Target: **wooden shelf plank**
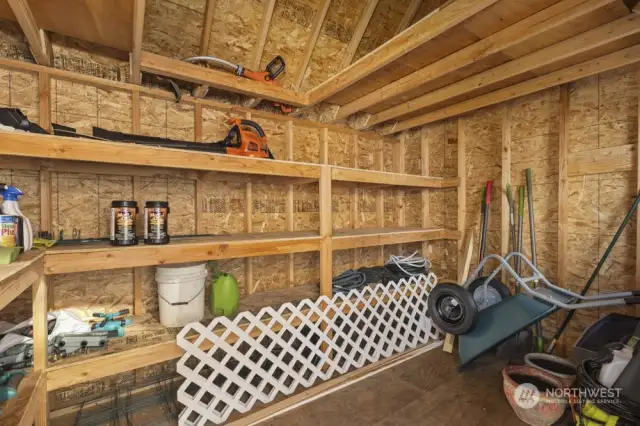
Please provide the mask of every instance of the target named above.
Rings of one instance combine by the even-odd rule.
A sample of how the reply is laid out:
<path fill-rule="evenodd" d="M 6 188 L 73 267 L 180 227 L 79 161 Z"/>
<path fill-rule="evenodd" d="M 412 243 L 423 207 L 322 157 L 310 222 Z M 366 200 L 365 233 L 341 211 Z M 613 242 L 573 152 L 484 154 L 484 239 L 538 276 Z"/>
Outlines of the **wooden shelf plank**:
<path fill-rule="evenodd" d="M 124 247 L 112 246 L 108 243 L 84 246 L 78 245 L 61 246 L 48 250 L 45 259 L 45 275 L 126 268 L 234 258 L 271 255 L 316 251 L 320 249 L 320 235 L 312 232 L 275 232 L 273 233 L 260 233 L 224 235 L 210 237 L 176 238 L 168 245 L 150 245 L 140 244 L 136 246 Z"/>
<path fill-rule="evenodd" d="M 18 394 L 15 398 L 8 400 L 2 408 L 2 415 L 0 418 L 0 426 L 32 426 L 35 420 L 42 401 L 46 396 L 45 390 L 46 384 L 46 374 L 39 370 L 30 373 L 22 380 L 18 388 Z"/>
<path fill-rule="evenodd" d="M 368 186 L 385 186 L 406 187 L 429 188 L 448 188 L 457 187 L 458 183 L 458 178 L 445 178 L 387 172 L 339 167 L 332 167 L 332 180 L 339 182 L 347 182 L 351 183 L 364 184 Z"/>
<path fill-rule="evenodd" d="M 126 337 L 111 339 L 106 350 L 96 351 L 59 360 L 50 366 L 47 371 L 47 390 L 52 391 L 155 364 L 172 360 L 181 357 L 185 352 L 175 343 L 175 337 L 181 328 L 165 328 L 150 314 L 133 317 L 133 324 L 126 328 Z M 261 309 L 268 306 L 274 308 L 288 302 L 297 302 L 307 298 L 314 299 L 320 296 L 317 284 L 254 293 L 254 294 L 240 298 L 239 312 L 248 311 L 256 313 Z M 201 322 L 208 324 L 213 317 L 208 316 Z M 221 336 L 224 329 L 220 328 L 215 331 Z M 203 350 L 211 348 L 202 346 Z M 103 367 L 109 365 L 108 370 Z"/>
<path fill-rule="evenodd" d="M 226 155 L 222 154 L 214 154 L 130 144 L 117 142 L 108 142 L 84 139 L 16 132 L 3 132 L 2 137 L 2 155 L 38 158 L 92 162 L 124 165 L 166 167 L 164 168 L 215 171 L 255 175 L 267 175 L 318 180 L 320 175 L 320 167 L 314 164 Z"/>
<path fill-rule="evenodd" d="M 43 273 L 43 263 L 44 251 L 38 250 L 32 250 L 28 252 L 21 254 L 16 261 L 8 265 L 0 265 L 0 310 L 6 306 L 18 296 L 31 286 Z"/>
<path fill-rule="evenodd" d="M 333 250 L 340 250 L 367 247 L 385 245 L 409 243 L 429 240 L 448 239 L 460 239 L 460 234 L 457 230 L 416 228 L 362 228 L 360 229 L 348 229 L 334 230 L 333 239 Z"/>

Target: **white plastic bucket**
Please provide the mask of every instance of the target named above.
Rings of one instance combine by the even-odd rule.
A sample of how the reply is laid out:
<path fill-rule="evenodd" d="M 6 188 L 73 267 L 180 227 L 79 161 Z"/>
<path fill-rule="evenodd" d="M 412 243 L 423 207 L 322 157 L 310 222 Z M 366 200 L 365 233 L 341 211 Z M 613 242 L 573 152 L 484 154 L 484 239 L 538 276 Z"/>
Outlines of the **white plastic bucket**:
<path fill-rule="evenodd" d="M 207 276 L 206 263 L 186 266 L 168 266 L 158 267 L 156 271 L 156 281 L 158 286 L 160 323 L 166 327 L 182 327 L 189 323 L 200 321 L 204 316 L 205 302 L 204 293 L 205 281 Z"/>

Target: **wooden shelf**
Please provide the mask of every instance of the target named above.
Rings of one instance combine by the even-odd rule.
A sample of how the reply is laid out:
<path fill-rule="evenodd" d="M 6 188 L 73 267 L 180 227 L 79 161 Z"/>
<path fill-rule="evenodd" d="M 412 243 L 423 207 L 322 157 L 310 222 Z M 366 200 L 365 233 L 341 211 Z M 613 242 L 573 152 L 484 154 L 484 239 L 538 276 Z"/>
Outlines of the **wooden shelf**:
<path fill-rule="evenodd" d="M 362 228 L 360 229 L 350 229 L 334 230 L 332 245 L 333 250 L 340 250 L 367 247 L 385 245 L 399 244 L 430 240 L 447 239 L 459 239 L 460 235 L 459 231 L 439 228 L 437 229 L 415 228 Z"/>
<path fill-rule="evenodd" d="M 45 258 L 45 274 L 50 275 L 55 274 L 115 269 L 223 259 L 319 251 L 321 239 L 316 232 L 275 232 L 273 233 L 260 233 L 225 235 L 208 237 L 176 238 L 168 245 L 147 245 L 143 244 L 127 247 L 117 247 L 109 244 L 57 246 L 47 251 Z"/>
<path fill-rule="evenodd" d="M 111 339 L 106 350 L 92 352 L 85 355 L 78 355 L 52 362 L 47 370 L 47 391 L 52 391 L 155 364 L 179 358 L 185 353 L 175 342 L 175 337 L 181 328 L 165 328 L 152 315 L 146 314 L 134 317 L 132 325 L 126 328 L 126 337 Z M 295 303 L 307 298 L 316 299 L 319 295 L 319 286 L 315 284 L 267 291 L 242 297 L 240 301 L 239 312 L 248 311 L 256 313 L 261 309 L 268 306 L 276 308 L 287 302 Z M 213 317 L 208 316 L 202 322 L 207 325 Z M 223 332 L 225 328 L 220 328 L 219 335 Z M 211 348 L 204 346 L 200 348 L 204 350 Z"/>
<path fill-rule="evenodd" d="M 288 178 L 287 183 L 293 184 L 319 180 L 321 166 L 314 164 L 226 155 L 222 154 L 213 154 L 116 142 L 109 142 L 78 138 L 74 138 L 18 132 L 2 132 L 2 154 L 13 156 L 103 163 L 139 166 L 150 166 L 177 169 L 186 169 L 256 175 L 264 175 Z"/>
<path fill-rule="evenodd" d="M 28 252 L 21 254 L 16 261 L 8 265 L 0 265 L 0 309 L 2 309 L 28 288 L 42 275 L 44 251 L 38 250 L 32 250 Z"/>
<path fill-rule="evenodd" d="M 332 180 L 336 182 L 342 182 L 375 187 L 380 186 L 406 187 L 423 188 L 452 188 L 458 186 L 459 178 L 446 178 L 404 174 L 398 173 L 337 167 L 333 166 L 332 169 Z"/>

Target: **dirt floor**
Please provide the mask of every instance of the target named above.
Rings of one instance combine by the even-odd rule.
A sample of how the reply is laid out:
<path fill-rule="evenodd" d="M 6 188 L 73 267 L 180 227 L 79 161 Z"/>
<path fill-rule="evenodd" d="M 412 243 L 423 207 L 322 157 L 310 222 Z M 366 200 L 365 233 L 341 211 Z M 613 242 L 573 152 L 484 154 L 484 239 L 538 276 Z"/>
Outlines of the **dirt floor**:
<path fill-rule="evenodd" d="M 389 426 L 394 425 L 460 425 L 515 426 L 524 425 L 512 411 L 503 394 L 501 372 L 504 363 L 485 358 L 477 361 L 471 370 L 459 373 L 455 356 L 447 354 L 438 348 L 299 408 L 262 423 L 262 425 L 279 426 L 302 425 L 308 426 L 365 425 Z"/>

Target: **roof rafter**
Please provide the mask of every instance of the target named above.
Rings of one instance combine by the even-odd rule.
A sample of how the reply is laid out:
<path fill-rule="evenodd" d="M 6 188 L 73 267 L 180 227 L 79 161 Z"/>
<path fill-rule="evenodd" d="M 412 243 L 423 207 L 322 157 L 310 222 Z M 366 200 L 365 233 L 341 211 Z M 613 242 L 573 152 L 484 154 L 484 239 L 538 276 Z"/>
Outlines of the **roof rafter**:
<path fill-rule="evenodd" d="M 456 0 L 446 4 L 438 9 L 428 17 L 426 17 L 359 60 L 308 92 L 310 101 L 314 104 L 324 100 L 387 65 L 458 24 L 498 1 L 499 0 Z"/>
<path fill-rule="evenodd" d="M 301 86 L 309 64 L 311 56 L 315 47 L 318 38 L 331 1 L 332 0 L 322 0 L 319 10 L 316 13 L 309 37 L 306 43 L 301 64 L 297 72 L 294 84 L 294 90 L 298 90 Z"/>
<path fill-rule="evenodd" d="M 130 81 L 135 84 L 141 84 L 141 78 L 140 59 L 142 48 L 142 43 L 145 14 L 145 0 L 134 0 L 132 7 L 133 7 L 133 20 L 132 43 L 132 50 L 130 54 Z"/>
<path fill-rule="evenodd" d="M 38 26 L 27 0 L 7 0 L 9 5 L 26 37 L 32 53 L 37 64 L 47 66 L 52 66 L 53 62 L 53 57 L 51 45 L 49 38 L 45 31 Z"/>
<path fill-rule="evenodd" d="M 399 122 L 383 131 L 383 135 L 388 135 L 448 118 L 513 99 L 576 80 L 628 65 L 640 62 L 640 44 L 625 49 L 593 59 L 532 79 L 462 102 L 406 120 Z"/>
<path fill-rule="evenodd" d="M 618 0 L 563 0 L 514 24 L 425 67 L 395 81 L 362 97 L 342 106 L 339 111 L 336 119 L 341 119 L 372 106 L 408 92 L 426 83 L 434 80 L 456 70 L 470 65 L 513 46 L 527 41 L 541 34 L 617 1 Z"/>
<path fill-rule="evenodd" d="M 276 2 L 276 0 L 268 0 L 264 2 L 263 13 L 259 34 L 252 53 L 251 66 L 253 70 L 259 69 L 265 46 Z M 260 98 L 252 98 L 242 105 L 249 108 L 255 108 L 263 100 Z"/>
<path fill-rule="evenodd" d="M 451 98 L 502 82 L 545 66 L 560 62 L 571 57 L 577 57 L 585 52 L 594 51 L 606 45 L 632 35 L 640 33 L 640 17 L 636 14 L 630 14 L 625 17 L 601 26 L 563 41 L 472 76 L 390 108 L 373 115 L 366 125 L 370 126 L 381 123 L 403 115 L 436 105 Z"/>
<path fill-rule="evenodd" d="M 346 49 L 342 60 L 341 69 L 345 68 L 350 65 L 360 44 L 361 41 L 375 10 L 379 0 L 369 0 L 365 6 L 349 43 Z"/>
<path fill-rule="evenodd" d="M 412 0 L 407 9 L 403 17 L 396 30 L 395 35 L 400 33 L 410 26 L 414 19 L 423 1 L 424 0 Z"/>
<path fill-rule="evenodd" d="M 205 12 L 200 40 L 199 55 L 207 55 L 209 47 L 211 30 L 217 2 L 217 0 L 207 0 L 205 8 Z M 194 89 L 193 96 L 199 98 L 205 97 L 210 86 L 202 85 Z"/>

